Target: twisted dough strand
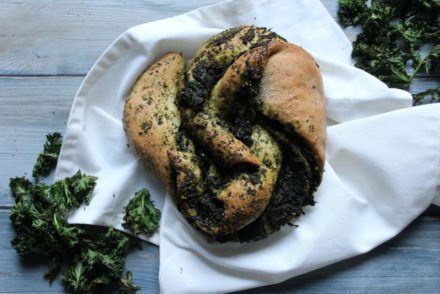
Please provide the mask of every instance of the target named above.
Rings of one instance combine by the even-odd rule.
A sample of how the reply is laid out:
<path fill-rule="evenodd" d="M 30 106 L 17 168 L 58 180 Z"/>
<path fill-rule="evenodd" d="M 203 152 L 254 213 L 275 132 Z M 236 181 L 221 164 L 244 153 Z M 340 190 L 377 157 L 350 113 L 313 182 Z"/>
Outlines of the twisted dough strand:
<path fill-rule="evenodd" d="M 304 213 L 302 208 L 306 205 L 314 205 L 313 193 L 321 182 L 324 163 L 325 119 L 325 105 L 319 68 L 311 56 L 303 49 L 288 42 L 268 29 L 246 26 L 228 30 L 212 37 L 198 51 L 188 67 L 183 88 L 178 96 L 175 90 L 181 88 L 181 74 L 176 74 L 163 68 L 163 63 L 153 65 L 147 72 L 158 70 L 171 78 L 166 84 L 173 91 L 160 91 L 161 77 L 156 77 L 143 84 L 142 93 L 157 90 L 159 98 L 153 100 L 153 108 L 161 110 L 169 121 L 164 125 L 153 111 L 139 111 L 149 101 L 129 98 L 124 113 L 127 135 L 144 162 L 150 163 L 161 175 L 165 175 L 164 181 L 175 194 L 178 208 L 194 227 L 220 241 L 251 241 L 265 238 Z M 152 122 L 150 141 L 138 134 L 135 126 L 141 121 L 132 114 L 136 112 Z M 139 88 L 137 83 L 130 97 L 139 97 Z M 158 137 L 169 142 L 164 145 L 157 144 Z"/>

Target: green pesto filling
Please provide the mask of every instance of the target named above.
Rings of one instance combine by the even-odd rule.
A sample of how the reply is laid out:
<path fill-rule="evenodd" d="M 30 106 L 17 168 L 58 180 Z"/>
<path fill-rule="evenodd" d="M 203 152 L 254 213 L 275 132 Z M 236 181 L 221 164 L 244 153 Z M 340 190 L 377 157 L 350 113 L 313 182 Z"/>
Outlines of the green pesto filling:
<path fill-rule="evenodd" d="M 268 118 L 258 111 L 259 107 L 253 98 L 257 95 L 263 68 L 263 63 L 253 67 L 249 67 L 241 76 L 243 82 L 225 111 L 221 115 L 219 122 L 238 139 L 249 147 L 253 144 L 252 139 L 252 130 L 255 125 L 260 124 L 268 130 L 282 148 L 283 158 L 280 172 L 270 202 L 261 216 L 256 220 L 244 228 L 232 234 L 214 237 L 221 242 L 247 242 L 261 240 L 286 225 L 292 225 L 292 221 L 304 213 L 303 207 L 307 205 L 314 205 L 313 194 L 321 180 L 314 155 L 305 141 L 296 135 L 294 130 L 287 128 L 276 121 L 276 117 Z M 247 166 L 237 166 L 232 169 L 224 169 L 216 163 L 222 159 L 207 146 L 203 146 L 197 143 L 190 129 L 183 123 L 177 139 L 178 150 L 197 154 L 197 162 L 201 170 L 204 188 L 202 192 L 195 188 L 194 179 L 189 172 L 180 188 L 186 199 L 178 199 L 178 208 L 196 228 L 205 227 L 219 227 L 224 220 L 225 205 L 215 197 L 216 193 L 221 190 L 233 179 L 244 172 L 255 183 L 262 180 L 254 168 Z M 266 44 L 275 38 L 283 39 L 274 33 L 267 31 L 255 41 L 255 30 L 250 30 L 240 37 L 244 49 L 238 53 L 233 50 L 234 57 L 231 52 L 214 51 L 208 52 L 203 56 L 197 56 L 193 62 L 196 62 L 186 80 L 184 89 L 178 98 L 181 111 L 191 109 L 191 115 L 202 110 L 206 111 L 205 107 L 214 86 L 224 73 L 228 66 L 246 49 Z M 217 46 L 231 39 L 238 33 L 240 28 L 227 31 L 208 41 L 206 47 Z M 247 193 L 251 195 L 257 193 L 248 189 Z M 265 160 L 265 165 L 270 167 L 272 163 Z M 217 54 L 223 54 L 225 58 L 218 58 Z"/>

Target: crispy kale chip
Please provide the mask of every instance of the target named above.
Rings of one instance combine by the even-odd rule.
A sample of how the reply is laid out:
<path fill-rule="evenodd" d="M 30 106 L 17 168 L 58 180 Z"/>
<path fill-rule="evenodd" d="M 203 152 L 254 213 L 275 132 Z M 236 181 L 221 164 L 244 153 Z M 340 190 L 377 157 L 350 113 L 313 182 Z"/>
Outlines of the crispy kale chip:
<path fill-rule="evenodd" d="M 362 23 L 368 16 L 368 8 L 366 4 L 366 1 L 362 0 L 339 0 L 339 9 L 337 13 L 340 23 L 344 26 L 349 26 L 358 25 Z"/>
<path fill-rule="evenodd" d="M 412 96 L 414 96 L 414 100 L 416 105 L 426 103 L 439 103 L 440 101 L 440 86 L 436 87 L 438 88 L 432 88 L 419 93 L 415 95 Z"/>
<path fill-rule="evenodd" d="M 160 211 L 155 207 L 153 202 L 150 199 L 150 194 L 147 189 L 143 189 L 137 192 L 136 192 L 134 197 L 132 198 L 124 209 L 125 213 L 123 227 L 127 229 L 136 235 L 143 233 L 150 237 L 159 227 Z"/>
<path fill-rule="evenodd" d="M 44 145 L 43 152 L 39 155 L 35 164 L 33 170 L 32 174 L 34 178 L 45 177 L 43 176 L 48 176 L 50 172 L 54 169 L 57 163 L 58 158 L 62 144 L 62 137 L 60 133 L 56 132 L 46 135 L 47 141 Z"/>
<path fill-rule="evenodd" d="M 366 0 L 339 0 L 338 18 L 342 26 L 360 26 L 362 31 L 354 42 L 352 55 L 356 62 L 356 66 L 376 76 L 390 86 L 408 89 L 418 74 L 431 74 L 438 70 L 440 62 L 440 0 L 410 0 L 406 1 L 394 0 L 372 0 L 369 6 Z M 413 95 L 413 101 L 415 105 L 427 102 L 438 102 L 438 86 Z M 431 48 L 428 53 L 424 52 L 427 47 Z M 425 98 L 431 96 L 431 101 Z"/>
<path fill-rule="evenodd" d="M 133 285 L 131 279 L 127 283 L 127 279 L 122 277 L 125 264 L 125 255 L 134 240 L 123 233 L 112 228 L 106 228 L 94 226 L 84 226 L 82 235 L 80 233 L 80 243 L 75 248 L 75 253 L 70 261 L 70 266 L 67 271 L 61 274 L 62 281 L 68 291 L 75 293 L 93 293 L 98 289 L 110 286 L 118 286 L 121 291 L 126 291 L 126 288 L 131 288 L 139 290 L 139 288 Z"/>
<path fill-rule="evenodd" d="M 17 234 L 11 241 L 18 254 L 22 256 L 32 256 L 37 255 L 45 257 L 48 262 L 48 270 L 45 274 L 45 278 L 52 282 L 59 274 L 66 290 L 73 293 L 95 293 L 98 289 L 108 287 L 118 287 L 121 293 L 134 293 L 140 289 L 133 285 L 131 273 L 127 272 L 126 277 L 123 276 L 126 252 L 134 245 L 139 245 L 138 241 L 124 233 L 111 228 L 82 225 L 70 225 L 67 221 L 67 215 L 71 209 L 77 208 L 83 203 L 88 204 L 92 197 L 97 178 L 93 176 L 86 175 L 78 171 L 75 175 L 49 185 L 43 183 L 35 184 L 23 177 L 18 177 L 10 179 L 10 188 L 16 204 L 11 209 L 10 218 Z M 55 159 L 50 165 L 52 169 L 56 164 L 55 151 L 60 149 L 54 145 L 60 144 L 60 137 L 48 135 L 43 154 L 54 154 L 46 158 Z M 42 169 L 49 174 L 51 169 L 43 161 L 41 154 L 34 170 L 41 170 L 40 166 L 46 166 Z M 67 269 L 61 273 L 64 264 Z M 42 175 L 38 171 L 37 176 Z"/>
<path fill-rule="evenodd" d="M 34 186 L 31 182 L 23 177 L 10 179 L 10 187 L 16 202 L 11 211 L 10 218 L 16 230 L 17 235 L 12 241 L 13 246 L 20 255 L 25 255 L 33 253 L 45 255 L 63 252 L 64 246 L 73 247 L 78 243 L 78 237 L 81 232 L 80 228 L 67 226 L 65 215 L 70 209 L 77 207 L 89 197 L 93 190 L 96 183 L 96 178 L 79 172 L 72 177 L 56 182 L 51 186 L 44 184 L 38 184 Z M 82 194 L 75 192 L 79 189 L 78 186 L 84 182 L 88 182 L 87 186 L 82 187 Z"/>

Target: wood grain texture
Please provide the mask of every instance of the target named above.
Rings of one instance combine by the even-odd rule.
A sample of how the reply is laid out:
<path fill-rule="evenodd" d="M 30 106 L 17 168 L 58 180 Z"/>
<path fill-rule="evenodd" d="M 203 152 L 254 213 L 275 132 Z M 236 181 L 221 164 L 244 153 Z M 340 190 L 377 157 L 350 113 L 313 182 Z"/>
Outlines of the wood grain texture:
<path fill-rule="evenodd" d="M 1 22 L 0 41 L 1 46 L 0 63 L 0 75 L 84 75 L 100 55 L 112 42 L 116 38 L 127 29 L 132 26 L 177 15 L 202 6 L 218 2 L 218 0 L 195 0 L 189 1 L 155 0 L 146 1 L 138 0 L 122 1 L 116 0 L 66 1 L 30 0 L 28 1 L 1 1 L 0 6 L 0 18 Z"/>
<path fill-rule="evenodd" d="M 0 206 L 11 206 L 13 202 L 8 186 L 9 178 L 17 176 L 31 175 L 33 165 L 44 144 L 46 134 L 56 131 L 63 133 L 67 122 L 72 102 L 83 77 L 58 76 L 46 76 L 44 77 L 0 77 L 0 161 L 2 165 L 0 169 Z M 428 78 L 420 78 L 410 90 L 415 93 L 419 92 L 429 86 L 433 86 L 435 82 Z"/>
<path fill-rule="evenodd" d="M 119 35 L 131 26 L 180 14 L 201 6 L 216 3 L 220 0 L 195 0 L 187 1 L 165 0 L 137 0 L 125 1 L 109 0 L 73 1 L 27 0 L 19 1 L 0 1 L 0 266 L 0 293 L 64 293 L 59 280 L 50 286 L 42 277 L 47 267 L 37 260 L 24 260 L 18 257 L 9 243 L 14 234 L 9 219 L 9 208 L 13 203 L 8 186 L 9 177 L 29 175 L 37 155 L 41 151 L 47 132 L 64 131 L 73 98 L 84 76 L 102 52 Z M 440 288 L 440 209 L 432 206 L 397 237 L 368 253 L 284 282 L 280 284 L 243 292 L 250 293 L 438 293 Z M 158 293 L 158 248 L 145 243 L 142 251 L 134 251 L 127 256 L 127 268 L 134 273 L 134 282 L 142 287 L 141 293 Z M 430 77 L 418 79 L 410 91 L 416 93 L 434 84 Z M 335 17 L 337 9 L 337 0 L 322 0 L 331 15 Z M 346 28 L 345 32 L 350 40 L 354 40 L 359 30 L 355 28 Z"/>
<path fill-rule="evenodd" d="M 47 270 L 47 264 L 45 264 L 43 259 L 31 258 L 22 258 L 17 255 L 13 247 L 11 246 L 10 241 L 14 236 L 14 232 L 11 224 L 9 220 L 9 211 L 1 209 L 0 215 L 0 293 L 63 293 L 63 287 L 59 279 L 55 280 L 51 286 L 43 277 L 44 274 Z M 158 247 L 144 243 L 142 250 L 134 250 L 129 253 L 126 260 L 126 269 L 133 272 L 134 283 L 142 287 L 142 293 L 159 293 L 157 280 L 159 259 L 158 261 Z"/>
<path fill-rule="evenodd" d="M 438 228 L 438 219 L 432 218 L 420 218 L 414 222 L 397 237 L 387 242 L 370 252 L 300 276 L 289 280 L 277 285 L 259 288 L 257 293 L 379 293 L 437 293 L 440 286 L 440 232 Z M 244 293 L 256 293 L 250 290 L 241 292 Z"/>
<path fill-rule="evenodd" d="M 382 245 L 371 252 L 327 267 L 289 280 L 280 284 L 247 291 L 239 292 L 244 294 L 251 293 L 312 293 L 419 293 L 435 293 L 440 287 L 440 230 L 438 230 L 438 219 L 425 217 L 417 220 L 405 230 L 396 238 Z M 5 210 L 0 210 L 0 262 L 2 266 L 0 272 L 0 293 L 63 293 L 62 286 L 58 279 L 51 286 L 41 277 L 46 269 L 46 265 L 40 261 L 20 258 L 9 243 L 14 234 L 8 218 L 9 212 Z M 144 243 L 143 249 L 130 252 L 127 258 L 126 269 L 133 272 L 135 283 L 143 288 L 141 293 L 158 293 L 158 248 Z"/>
<path fill-rule="evenodd" d="M 10 206 L 12 202 L 8 185 L 10 177 L 31 175 L 33 165 L 45 142 L 45 135 L 55 131 L 64 132 L 73 99 L 82 79 L 81 77 L 42 77 L 36 78 L 28 77 L 24 78 L 4 77 L 0 79 L 0 160 L 1 164 L 0 173 L 0 206 Z"/>
<path fill-rule="evenodd" d="M 132 26 L 177 15 L 199 7 L 220 2 L 216 0 L 196 0 L 186 1 L 164 0 L 152 0 L 146 1 L 140 0 L 120 1 L 116 0 L 68 1 L 30 0 L 26 1 L 1 1 L 0 6 L 0 20 L 1 25 L 0 36 L 0 75 L 85 75 L 100 55 L 119 35 Z M 322 2 L 334 16 L 337 6 L 335 1 L 327 0 Z M 352 40 L 356 31 L 351 28 L 346 30 Z"/>

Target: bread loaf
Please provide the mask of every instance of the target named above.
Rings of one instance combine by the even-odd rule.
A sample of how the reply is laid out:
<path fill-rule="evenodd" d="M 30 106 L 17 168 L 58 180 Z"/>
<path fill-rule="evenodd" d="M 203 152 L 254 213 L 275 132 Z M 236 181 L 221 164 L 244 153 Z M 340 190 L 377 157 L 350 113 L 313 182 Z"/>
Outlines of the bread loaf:
<path fill-rule="evenodd" d="M 268 29 L 251 26 L 244 26 L 225 31 L 209 39 L 196 53 L 189 65 L 183 81 L 183 62 L 180 56 L 173 53 L 167 55 L 149 68 L 138 81 L 127 101 L 124 113 L 124 123 L 128 138 L 143 161 L 154 168 L 175 196 L 175 201 L 180 211 L 195 228 L 219 241 L 253 241 L 265 238 L 304 213 L 302 207 L 314 204 L 313 194 L 321 182 L 325 158 L 325 142 L 326 134 L 325 103 L 322 81 L 318 66 L 311 55 L 299 46 L 290 43 Z M 148 120 L 148 132 L 143 133 L 141 124 Z M 156 97 L 145 100 L 144 95 Z"/>

